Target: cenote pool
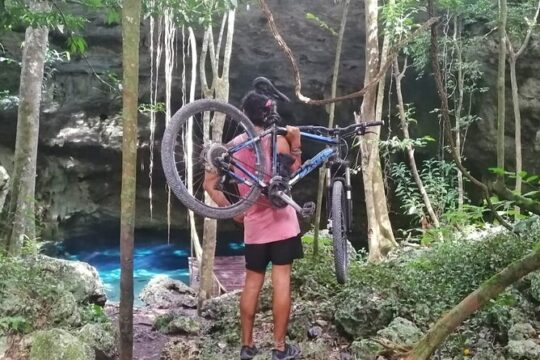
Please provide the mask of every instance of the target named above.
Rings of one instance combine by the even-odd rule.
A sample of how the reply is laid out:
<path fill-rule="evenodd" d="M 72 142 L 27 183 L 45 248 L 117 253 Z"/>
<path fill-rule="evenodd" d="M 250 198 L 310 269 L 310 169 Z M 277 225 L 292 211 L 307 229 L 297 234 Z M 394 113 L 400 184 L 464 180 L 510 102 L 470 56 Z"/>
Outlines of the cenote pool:
<path fill-rule="evenodd" d="M 143 288 L 154 276 L 162 274 L 189 284 L 188 258 L 191 254 L 189 236 L 188 232 L 172 232 L 169 240 L 166 232 L 162 232 L 138 230 L 135 234 L 134 265 L 134 292 L 136 305 L 141 305 L 138 295 Z M 99 235 L 73 238 L 64 241 L 63 246 L 67 259 L 83 261 L 88 263 L 96 268 L 105 286 L 108 301 L 119 301 L 120 267 L 119 232 L 114 231 L 107 234 L 100 233 Z M 218 237 L 216 256 L 225 256 L 242 255 L 244 250 L 241 233 L 220 233 Z"/>

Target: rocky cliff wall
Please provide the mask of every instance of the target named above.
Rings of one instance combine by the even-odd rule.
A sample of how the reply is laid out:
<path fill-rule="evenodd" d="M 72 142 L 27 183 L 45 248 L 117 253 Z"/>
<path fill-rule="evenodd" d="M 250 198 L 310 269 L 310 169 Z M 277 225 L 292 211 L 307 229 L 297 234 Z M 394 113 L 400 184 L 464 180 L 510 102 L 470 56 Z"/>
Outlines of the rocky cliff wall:
<path fill-rule="evenodd" d="M 37 194 L 46 237 L 59 238 L 94 230 L 96 226 L 118 226 L 121 170 L 121 94 L 104 84 L 93 72 L 99 73 L 102 79 L 119 78 L 121 74 L 121 30 L 119 25 L 107 25 L 103 14 L 84 12 L 89 21 L 85 33 L 88 49 L 84 58 L 76 58 L 69 62 L 55 64 L 44 91 L 40 137 Z M 304 95 L 314 98 L 328 97 L 330 89 L 336 38 L 313 22 L 306 20 L 307 11 L 316 14 L 337 30 L 342 8 L 326 0 L 269 0 L 276 22 L 299 62 Z M 293 97 L 292 67 L 270 34 L 266 21 L 258 5 L 244 6 L 238 9 L 231 67 L 231 103 L 238 105 L 243 94 L 249 89 L 252 79 L 262 75 L 270 78 L 285 93 Z M 496 92 L 496 43 L 490 39 L 478 53 L 478 58 L 484 65 L 485 85 L 489 90 L 476 101 L 476 107 L 482 119 L 470 129 L 465 151 L 468 165 L 477 173 L 495 164 Z M 537 160 L 540 150 L 540 79 L 539 74 L 540 39 L 535 36 L 529 49 L 518 64 L 518 77 L 523 120 L 524 166 L 530 173 L 540 173 L 540 164 Z M 153 217 L 149 214 L 149 120 L 142 114 L 139 119 L 139 164 L 136 223 L 138 227 L 164 228 L 167 222 L 167 195 L 159 159 L 159 145 L 164 126 L 163 119 L 159 119 L 156 130 L 153 181 Z M 351 6 L 339 78 L 339 94 L 349 93 L 361 87 L 364 68 L 364 49 L 363 8 L 355 2 Z M 414 135 L 434 135 L 438 128 L 436 116 L 428 112 L 439 105 L 430 76 L 425 76 L 419 80 L 408 73 L 404 87 L 405 102 L 415 104 L 419 122 L 413 130 Z M 9 172 L 16 127 L 16 108 L 7 106 L 0 110 L 0 162 Z M 326 108 L 309 106 L 294 102 L 281 108 L 285 122 L 292 124 L 324 124 L 327 120 Z M 149 102 L 150 64 L 148 24 L 143 22 L 141 36 L 140 102 Z M 0 63 L 0 81 L 3 87 L 17 93 L 19 69 L 17 65 Z M 507 164 L 513 167 L 513 119 L 510 93 L 508 84 Z M 352 112 L 360 107 L 357 100 L 339 104 L 337 111 L 338 123 L 347 124 L 353 120 Z M 24 37 L 24 33 L 12 33 L 0 41 L 12 56 L 20 57 L 20 44 Z M 185 228 L 185 208 L 173 198 L 171 218 L 175 227 Z M 176 109 L 181 106 L 181 63 L 174 76 L 172 105 Z M 361 180 L 359 174 L 355 179 L 356 213 L 363 211 Z M 300 200 L 313 199 L 314 194 L 308 190 L 316 187 L 310 183 L 297 189 Z M 50 40 L 53 48 L 60 48 L 65 42 L 65 35 L 52 31 Z M 159 93 L 164 97 L 164 86 L 160 86 Z M 315 151 L 308 146 L 306 156 Z M 418 151 L 418 155 L 426 157 L 431 155 Z"/>
<path fill-rule="evenodd" d="M 61 238 L 95 230 L 96 225 L 118 227 L 121 175 L 121 94 L 110 88 L 93 74 L 98 72 L 102 79 L 109 79 L 110 73 L 121 78 L 121 29 L 119 25 L 107 25 L 103 14 L 84 12 L 89 21 L 84 34 L 89 47 L 84 57 L 54 65 L 44 92 L 40 130 L 37 191 L 39 211 L 47 238 Z M 336 40 L 330 33 L 304 18 L 307 12 L 318 14 L 337 30 L 341 14 L 341 8 L 323 0 L 303 0 L 299 1 L 270 1 L 277 22 L 299 61 L 303 79 L 303 92 L 309 97 L 322 98 L 329 91 Z M 269 32 L 264 16 L 258 6 L 244 6 L 238 10 L 231 68 L 231 102 L 237 106 L 255 77 L 263 75 L 273 80 L 279 88 L 292 97 L 293 87 L 291 67 Z M 167 222 L 167 195 L 159 159 L 159 141 L 164 128 L 163 119 L 159 119 L 156 130 L 155 167 L 153 173 L 153 217 L 149 215 L 149 120 L 142 114 L 139 119 L 139 163 L 136 223 L 138 227 L 164 228 Z M 353 6 L 350 15 L 347 45 L 343 55 L 340 92 L 350 91 L 359 87 L 363 71 L 363 9 Z M 0 164 L 9 170 L 16 129 L 16 108 L 8 106 L 0 111 Z M 295 103 L 283 106 L 283 116 L 288 123 L 324 124 L 328 119 L 324 108 L 311 107 Z M 140 102 L 149 102 L 150 75 L 149 27 L 145 21 L 142 25 L 141 39 Z M 0 78 L 5 88 L 17 93 L 19 66 L 1 64 Z M 20 45 L 25 33 L 13 33 L 0 41 L 12 56 L 20 58 Z M 172 225 L 181 229 L 186 226 L 184 207 L 173 198 Z M 174 74 L 172 106 L 176 109 L 181 106 L 181 63 Z M 65 35 L 52 31 L 50 39 L 51 47 L 59 49 L 65 43 Z M 351 101 L 347 106 L 347 118 L 343 117 L 343 123 L 352 121 L 352 109 L 359 106 Z M 164 98 L 164 86 L 160 86 L 159 93 Z M 309 197 L 301 193 L 300 198 Z"/>

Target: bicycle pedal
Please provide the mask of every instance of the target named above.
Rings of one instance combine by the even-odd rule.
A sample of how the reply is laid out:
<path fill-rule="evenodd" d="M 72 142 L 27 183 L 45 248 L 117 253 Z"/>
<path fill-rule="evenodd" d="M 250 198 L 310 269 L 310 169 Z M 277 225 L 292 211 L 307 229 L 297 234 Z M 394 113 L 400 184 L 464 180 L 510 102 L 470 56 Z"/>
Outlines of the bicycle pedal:
<path fill-rule="evenodd" d="M 316 206 L 314 202 L 307 202 L 303 204 L 303 205 L 301 214 L 303 218 L 307 218 L 312 217 L 315 212 L 316 208 Z"/>

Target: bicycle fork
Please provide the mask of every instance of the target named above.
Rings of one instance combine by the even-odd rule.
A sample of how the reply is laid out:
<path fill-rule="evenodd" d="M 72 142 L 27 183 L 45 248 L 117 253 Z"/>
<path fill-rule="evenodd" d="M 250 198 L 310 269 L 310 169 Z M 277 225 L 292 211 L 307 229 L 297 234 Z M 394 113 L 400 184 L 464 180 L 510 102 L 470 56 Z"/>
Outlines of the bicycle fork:
<path fill-rule="evenodd" d="M 333 216 L 332 213 L 332 198 L 333 182 L 339 179 L 344 181 L 344 186 L 346 203 L 344 204 L 345 208 L 344 210 L 346 231 L 349 234 L 352 230 L 352 219 L 353 221 L 352 212 L 353 208 L 352 191 L 350 171 L 348 164 L 346 164 L 344 172 L 344 178 L 336 177 L 332 178 L 332 173 L 334 173 L 331 168 L 331 165 L 327 165 L 326 174 L 326 183 L 327 199 L 326 206 L 328 218 L 327 221 L 327 227 L 331 233 L 333 224 L 332 221 Z"/>

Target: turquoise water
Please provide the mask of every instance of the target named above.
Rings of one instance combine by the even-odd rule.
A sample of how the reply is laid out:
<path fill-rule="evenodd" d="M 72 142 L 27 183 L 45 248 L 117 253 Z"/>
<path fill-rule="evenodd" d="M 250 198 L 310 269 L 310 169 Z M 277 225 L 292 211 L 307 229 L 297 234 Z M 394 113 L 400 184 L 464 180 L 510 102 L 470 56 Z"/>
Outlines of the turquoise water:
<path fill-rule="evenodd" d="M 141 305 L 138 295 L 147 283 L 156 275 L 165 275 L 189 284 L 188 258 L 191 254 L 189 236 L 186 232 L 172 233 L 169 242 L 166 233 L 161 233 L 145 231 L 135 231 L 135 245 L 133 257 L 134 265 L 134 286 L 135 304 Z M 105 286 L 108 301 L 119 301 L 120 281 L 120 261 L 119 232 L 117 234 L 89 236 L 69 239 L 64 242 L 63 246 L 68 259 L 83 261 L 88 263 L 96 268 Z M 241 234 L 231 233 L 219 234 L 216 252 L 216 256 L 225 256 L 242 255 L 244 250 Z"/>

